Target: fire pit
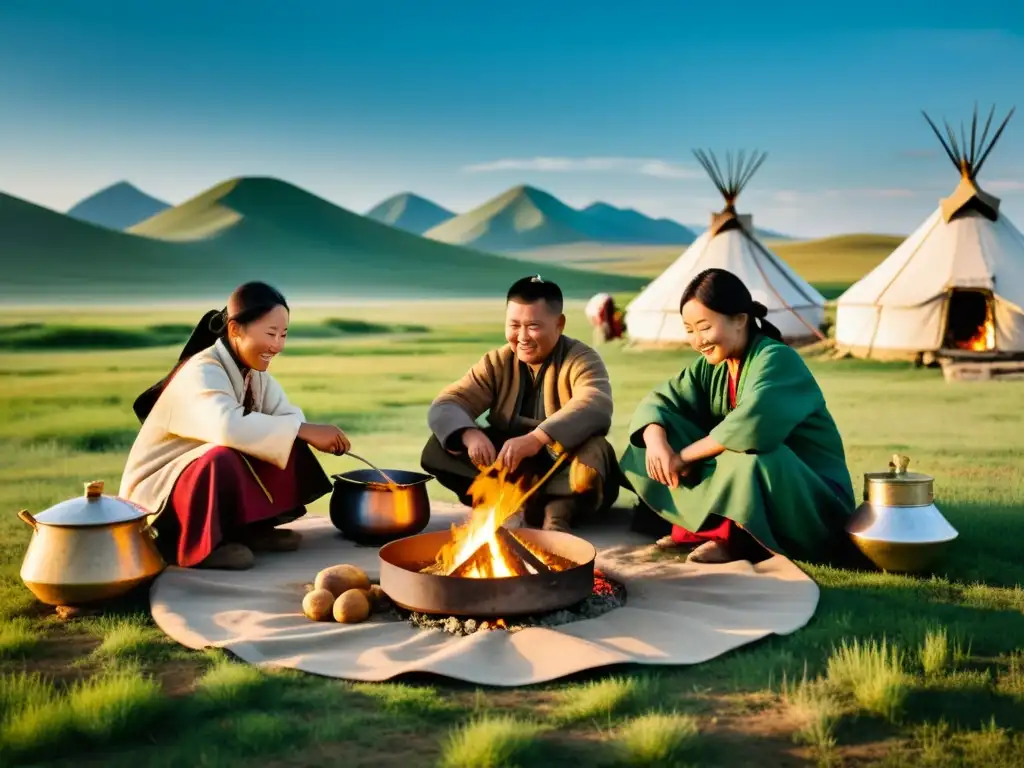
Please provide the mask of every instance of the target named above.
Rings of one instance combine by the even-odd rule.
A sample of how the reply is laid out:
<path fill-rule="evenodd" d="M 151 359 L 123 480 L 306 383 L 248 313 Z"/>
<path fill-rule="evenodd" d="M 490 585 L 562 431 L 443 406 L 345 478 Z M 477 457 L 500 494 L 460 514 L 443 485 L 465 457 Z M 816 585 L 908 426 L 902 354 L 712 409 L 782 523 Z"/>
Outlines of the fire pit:
<path fill-rule="evenodd" d="M 395 606 L 410 611 L 444 616 L 503 617 L 549 612 L 579 603 L 593 593 L 596 550 L 588 541 L 564 532 L 522 529 L 510 531 L 505 525 L 565 459 L 564 453 L 546 475 L 530 489 L 508 481 L 506 471 L 485 470 L 478 476 L 469 490 L 474 503 L 468 521 L 447 531 L 414 535 L 385 545 L 379 552 L 381 587 Z"/>
<path fill-rule="evenodd" d="M 493 530 L 493 540 L 498 542 L 498 554 L 494 555 L 490 539 L 462 562 L 455 564 L 447 574 L 438 563 L 439 556 L 453 540 L 452 532 L 444 531 L 415 535 L 385 545 L 379 552 L 381 587 L 395 605 L 410 611 L 448 616 L 503 617 L 554 611 L 577 603 L 593 594 L 596 548 L 585 540 L 567 533 L 526 529 L 511 531 L 500 528 Z M 486 569 L 491 563 L 497 564 L 492 571 Z"/>

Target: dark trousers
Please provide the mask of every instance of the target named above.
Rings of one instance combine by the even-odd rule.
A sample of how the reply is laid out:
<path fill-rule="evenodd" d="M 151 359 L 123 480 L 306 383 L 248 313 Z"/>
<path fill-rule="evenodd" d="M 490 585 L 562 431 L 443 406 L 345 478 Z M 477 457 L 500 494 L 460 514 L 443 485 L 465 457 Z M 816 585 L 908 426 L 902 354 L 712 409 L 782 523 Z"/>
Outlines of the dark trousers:
<path fill-rule="evenodd" d="M 598 507 L 598 491 L 592 490 L 566 497 L 552 495 L 541 488 L 528 500 L 524 514 L 525 521 L 532 526 L 542 525 L 546 528 L 565 529 L 571 524 L 584 522 L 595 514 L 610 507 L 617 498 L 619 490 L 618 472 L 611 472 L 604 484 L 600 507 Z M 422 452 L 421 465 L 424 471 L 434 476 L 440 484 L 457 495 L 461 503 L 471 507 L 472 499 L 467 491 L 480 472 L 463 449 L 455 456 L 446 450 L 432 434 Z M 508 477 L 513 482 L 524 480 L 531 485 L 540 479 L 553 465 L 554 460 L 545 449 L 526 459 Z M 515 436 L 499 432 L 491 426 L 481 429 L 499 452 L 505 442 Z M 567 464 L 559 468 L 558 472 L 569 471 Z"/>

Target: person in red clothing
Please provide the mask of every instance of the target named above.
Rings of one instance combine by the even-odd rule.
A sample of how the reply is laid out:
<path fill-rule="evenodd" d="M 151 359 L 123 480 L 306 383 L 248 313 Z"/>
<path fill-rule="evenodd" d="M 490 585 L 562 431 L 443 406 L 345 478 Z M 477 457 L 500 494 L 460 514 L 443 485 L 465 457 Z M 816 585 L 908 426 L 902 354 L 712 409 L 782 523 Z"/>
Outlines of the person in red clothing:
<path fill-rule="evenodd" d="M 170 374 L 138 397 L 133 408 L 142 425 L 125 465 L 119 495 L 156 516 L 157 544 L 167 563 L 184 567 L 244 569 L 254 565 L 254 551 L 288 551 L 300 545 L 298 533 L 276 527 L 305 515 L 305 506 L 330 491 L 332 485 L 310 449 L 338 455 L 351 449 L 348 438 L 336 425 L 308 423 L 301 409 L 290 403 L 276 380 L 266 371 L 274 357 L 284 349 L 290 312 L 283 295 L 264 283 L 253 282 L 236 288 L 224 310 L 208 312 L 197 326 Z"/>
<path fill-rule="evenodd" d="M 777 327 L 767 320 L 768 308 L 754 299 L 738 275 L 716 267 L 698 273 L 681 294 L 680 314 L 696 357 L 640 401 L 628 426 L 629 442 L 620 462 L 624 477 L 642 505 L 671 526 L 669 535 L 659 541 L 664 546 L 696 546 L 687 558 L 694 562 L 717 563 L 760 559 L 774 553 L 814 562 L 835 562 L 849 555 L 850 542 L 843 526 L 857 507 L 842 439 L 819 385 L 800 354 L 784 343 Z"/>

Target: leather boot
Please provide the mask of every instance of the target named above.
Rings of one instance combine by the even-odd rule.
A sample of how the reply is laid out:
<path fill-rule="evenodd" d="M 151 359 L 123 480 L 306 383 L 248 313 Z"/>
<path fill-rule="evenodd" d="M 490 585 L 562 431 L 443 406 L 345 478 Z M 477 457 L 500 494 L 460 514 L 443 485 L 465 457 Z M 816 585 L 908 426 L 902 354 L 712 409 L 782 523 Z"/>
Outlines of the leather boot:
<path fill-rule="evenodd" d="M 288 552 L 297 550 L 301 543 L 302 537 L 299 532 L 288 529 L 270 528 L 272 529 L 256 529 L 246 532 L 240 541 L 254 552 Z"/>
<path fill-rule="evenodd" d="M 578 500 L 574 497 L 558 498 L 549 500 L 545 506 L 544 511 L 543 529 L 570 533 L 573 518 L 577 510 Z"/>
<path fill-rule="evenodd" d="M 247 570 L 253 567 L 255 559 L 252 550 L 240 543 L 234 542 L 224 544 L 218 547 L 204 560 L 197 564 L 196 568 L 222 570 Z"/>

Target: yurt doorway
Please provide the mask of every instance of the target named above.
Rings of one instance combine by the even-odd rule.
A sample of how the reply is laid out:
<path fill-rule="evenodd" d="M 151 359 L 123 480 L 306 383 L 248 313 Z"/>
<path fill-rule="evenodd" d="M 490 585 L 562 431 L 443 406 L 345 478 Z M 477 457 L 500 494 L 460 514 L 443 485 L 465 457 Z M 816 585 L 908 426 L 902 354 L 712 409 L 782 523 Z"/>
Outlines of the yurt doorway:
<path fill-rule="evenodd" d="M 995 350 L 995 330 L 992 293 L 986 290 L 970 289 L 953 289 L 949 295 L 946 311 L 946 329 L 944 339 L 945 349 L 977 352 L 987 352 Z"/>

